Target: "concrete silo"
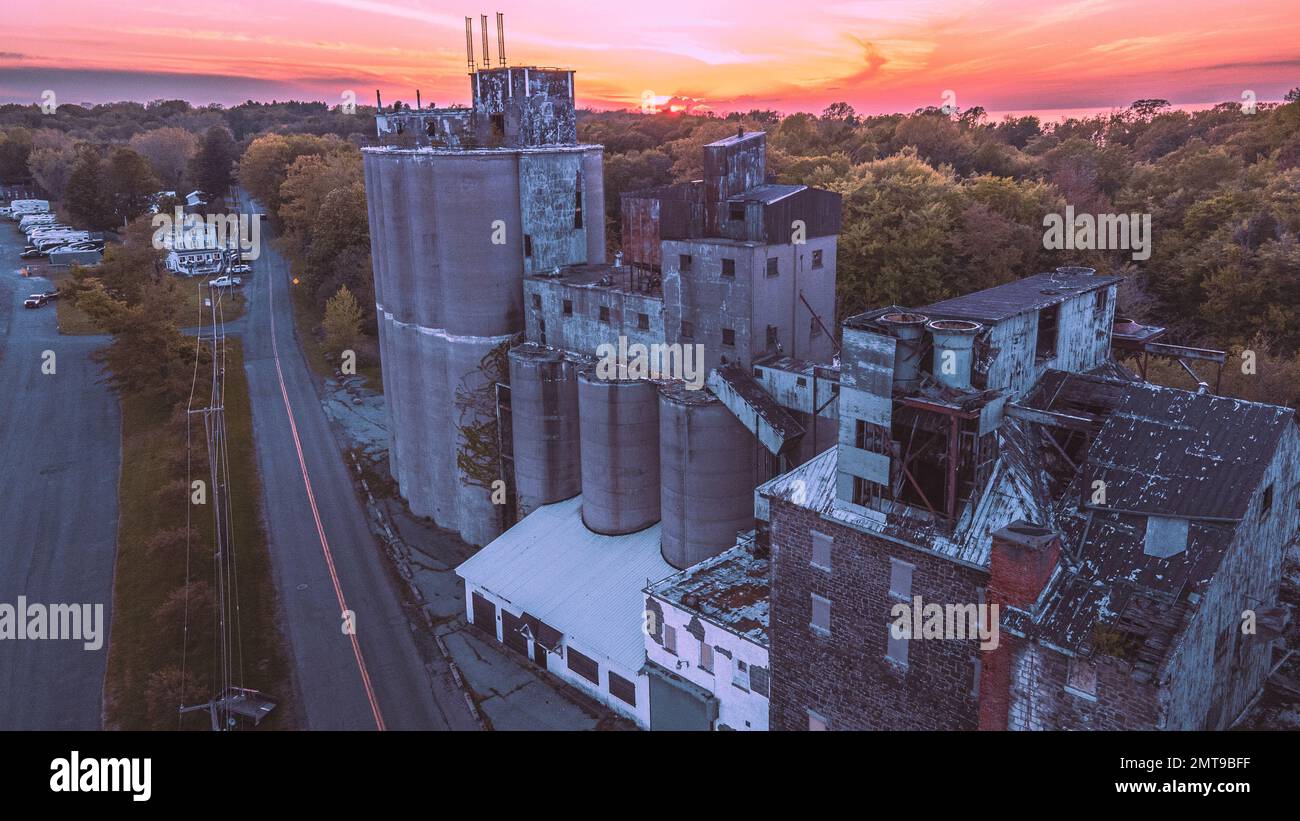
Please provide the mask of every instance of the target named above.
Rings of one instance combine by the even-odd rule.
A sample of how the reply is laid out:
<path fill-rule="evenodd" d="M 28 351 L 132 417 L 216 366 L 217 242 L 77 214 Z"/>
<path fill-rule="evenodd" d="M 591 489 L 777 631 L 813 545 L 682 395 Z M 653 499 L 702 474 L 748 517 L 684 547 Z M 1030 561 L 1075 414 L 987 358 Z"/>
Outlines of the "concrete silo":
<path fill-rule="evenodd" d="M 581 492 L 581 471 L 577 361 L 562 351 L 547 349 L 527 342 L 509 352 L 513 452 L 518 512 L 521 518 L 539 506 L 571 498 Z"/>
<path fill-rule="evenodd" d="M 582 511 L 583 522 L 589 530 L 606 535 L 631 533 L 652 525 L 660 519 L 659 420 L 659 406 L 656 383 L 644 380 L 600 379 L 590 367 L 579 371 L 578 388 L 581 439 Z"/>
<path fill-rule="evenodd" d="M 470 544 L 483 545 L 502 532 L 502 507 L 491 503 L 491 486 L 457 461 L 465 455 L 491 465 L 492 458 L 468 452 L 465 430 L 495 418 L 494 381 L 504 378 L 505 348 L 524 327 L 522 277 L 558 266 L 604 262 L 603 148 L 577 144 L 573 123 L 572 72 L 549 69 L 504 67 L 477 71 L 471 77 L 474 107 L 383 112 L 377 120 L 382 146 L 363 149 L 382 364 L 390 435 L 390 469 L 412 511 L 458 533 Z"/>
<path fill-rule="evenodd" d="M 691 390 L 681 383 L 668 383 L 659 391 L 659 462 L 661 478 L 661 551 L 665 561 L 681 570 L 735 546 L 737 533 L 751 529 L 754 524 L 754 489 L 758 483 L 760 466 L 757 440 L 716 397 L 706 390 Z"/>

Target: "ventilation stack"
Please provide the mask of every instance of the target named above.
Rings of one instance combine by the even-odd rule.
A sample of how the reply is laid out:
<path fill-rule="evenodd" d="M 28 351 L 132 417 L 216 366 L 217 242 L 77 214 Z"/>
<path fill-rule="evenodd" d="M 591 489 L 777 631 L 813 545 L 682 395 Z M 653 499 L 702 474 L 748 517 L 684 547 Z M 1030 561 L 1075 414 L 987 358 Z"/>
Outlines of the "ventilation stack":
<path fill-rule="evenodd" d="M 886 328 L 896 341 L 893 374 L 893 386 L 895 392 L 905 395 L 915 393 L 920 386 L 921 364 L 924 352 L 925 334 L 928 317 L 915 313 L 891 313 L 879 316 L 878 323 Z"/>
<path fill-rule="evenodd" d="M 981 324 L 964 320 L 933 320 L 926 325 L 933 339 L 933 374 L 942 385 L 959 390 L 970 390 L 974 340 L 982 328 Z"/>

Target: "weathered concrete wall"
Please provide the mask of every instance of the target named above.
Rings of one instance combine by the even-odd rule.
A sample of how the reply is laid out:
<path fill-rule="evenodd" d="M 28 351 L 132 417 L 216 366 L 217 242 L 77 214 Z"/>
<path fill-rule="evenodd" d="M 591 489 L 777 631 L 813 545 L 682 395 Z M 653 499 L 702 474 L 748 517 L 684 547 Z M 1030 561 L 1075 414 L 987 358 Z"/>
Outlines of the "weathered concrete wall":
<path fill-rule="evenodd" d="M 528 279 L 523 283 L 528 307 L 526 314 L 526 336 L 529 341 L 588 355 L 595 355 L 598 346 L 605 343 L 617 344 L 619 335 L 627 337 L 629 344 L 661 344 L 665 341 L 664 308 L 662 298 L 600 286 L 567 284 L 560 280 Z M 609 322 L 601 321 L 601 307 L 608 308 Z M 571 307 L 571 313 L 565 314 L 566 299 Z M 640 328 L 642 315 L 648 327 Z"/>
<path fill-rule="evenodd" d="M 586 226 L 589 218 L 595 218 L 597 213 L 587 214 L 585 209 L 592 199 L 586 185 L 581 154 L 524 154 L 519 157 L 519 198 L 523 234 L 529 238 L 523 262 L 527 273 L 546 272 L 558 267 L 586 262 L 588 257 L 587 234 Z M 577 196 L 583 196 L 581 226 L 577 225 Z M 603 195 L 599 198 L 601 219 L 593 224 L 603 233 Z"/>
<path fill-rule="evenodd" d="M 1109 357 L 1111 333 L 1114 315 L 1116 285 L 1097 292 L 1082 294 L 1059 304 L 1058 333 L 1055 356 L 1042 358 L 1036 356 L 1039 313 L 1029 312 L 998 322 L 989 332 L 988 339 L 995 357 L 987 376 L 985 388 L 1009 388 L 1015 397 L 1020 397 L 1032 387 L 1048 368 L 1076 372 L 1086 371 L 1104 362 Z M 1106 294 L 1103 301 L 1097 293 Z"/>

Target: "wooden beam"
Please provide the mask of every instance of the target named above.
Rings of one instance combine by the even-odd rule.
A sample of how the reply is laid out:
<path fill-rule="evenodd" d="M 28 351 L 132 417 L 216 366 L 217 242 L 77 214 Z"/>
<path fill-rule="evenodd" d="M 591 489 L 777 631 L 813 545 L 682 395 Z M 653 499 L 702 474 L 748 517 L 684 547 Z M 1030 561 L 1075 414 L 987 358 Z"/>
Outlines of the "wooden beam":
<path fill-rule="evenodd" d="M 1026 421 L 1051 427 L 1064 428 L 1088 433 L 1097 429 L 1101 424 L 1099 420 L 1057 412 L 1040 410 L 1009 402 L 1004 409 L 1004 414 Z"/>

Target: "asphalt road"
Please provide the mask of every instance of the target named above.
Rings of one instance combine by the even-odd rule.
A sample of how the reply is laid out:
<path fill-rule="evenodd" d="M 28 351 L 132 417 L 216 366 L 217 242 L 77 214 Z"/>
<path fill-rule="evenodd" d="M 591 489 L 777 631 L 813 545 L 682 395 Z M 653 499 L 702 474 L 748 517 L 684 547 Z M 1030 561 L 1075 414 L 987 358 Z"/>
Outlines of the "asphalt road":
<path fill-rule="evenodd" d="M 0 729 L 97 729 L 101 727 L 103 682 L 107 657 L 118 514 L 117 487 L 121 462 L 121 421 L 118 400 L 101 380 L 104 370 L 90 358 L 93 351 L 107 343 L 105 336 L 59 336 L 53 304 L 31 311 L 21 306 L 28 293 L 54 290 L 48 279 L 18 277 L 23 237 L 9 219 L 0 219 L 0 605 L 17 606 L 19 595 L 36 604 L 103 604 L 103 643 L 97 650 L 86 650 L 81 641 L 0 640 Z M 45 351 L 54 352 L 54 374 L 42 373 Z"/>
<path fill-rule="evenodd" d="M 366 514 L 317 394 L 309 368 L 295 337 L 287 262 L 269 245 L 270 227 L 263 223 L 261 255 L 248 282 L 249 306 L 242 334 L 270 548 L 305 720 L 309 729 L 475 729 L 461 694 L 439 676 L 432 680 L 426 667 L 427 641 L 418 645 L 403 611 L 387 562 L 369 529 Z M 344 633 L 343 611 L 352 610 L 355 635 Z"/>

